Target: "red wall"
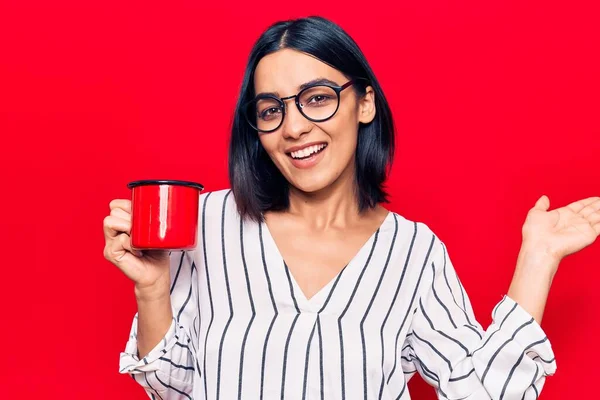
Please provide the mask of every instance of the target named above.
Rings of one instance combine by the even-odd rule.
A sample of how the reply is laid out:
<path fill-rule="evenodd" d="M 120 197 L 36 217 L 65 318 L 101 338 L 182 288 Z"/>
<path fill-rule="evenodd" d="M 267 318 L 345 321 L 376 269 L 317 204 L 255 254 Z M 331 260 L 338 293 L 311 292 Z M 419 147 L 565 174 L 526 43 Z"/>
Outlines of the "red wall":
<path fill-rule="evenodd" d="M 0 136 L 2 277 L 0 283 L 2 366 L 0 381 L 2 399 L 143 399 L 143 393 L 130 378 L 117 374 L 119 353 L 125 344 L 135 307 L 132 284 L 103 257 L 102 221 L 112 198 L 130 196 L 126 182 L 147 177 L 200 180 L 209 191 L 227 187 L 226 152 L 231 113 L 251 44 L 268 24 L 278 19 L 317 13 L 337 21 L 357 40 L 369 59 L 389 98 L 398 128 L 398 151 L 389 185 L 393 198 L 391 208 L 409 218 L 427 222 L 447 244 L 480 321 L 487 326 L 492 308 L 508 288 L 520 243 L 520 230 L 527 211 L 542 194 L 549 195 L 552 208 L 599 193 L 600 109 L 600 7 L 594 0 L 571 3 L 540 1 L 402 1 L 398 3 L 348 2 L 226 2 L 182 1 L 156 6 L 143 2 L 107 0 L 100 2 L 8 0 L 0 2 Z M 599 243 L 563 261 L 551 293 L 543 325 L 555 349 L 558 373 L 548 381 L 543 399 L 587 398 L 596 391 L 593 376 L 600 353 L 595 344 L 600 334 Z M 411 383 L 414 399 L 434 399 L 433 392 L 416 378 Z"/>

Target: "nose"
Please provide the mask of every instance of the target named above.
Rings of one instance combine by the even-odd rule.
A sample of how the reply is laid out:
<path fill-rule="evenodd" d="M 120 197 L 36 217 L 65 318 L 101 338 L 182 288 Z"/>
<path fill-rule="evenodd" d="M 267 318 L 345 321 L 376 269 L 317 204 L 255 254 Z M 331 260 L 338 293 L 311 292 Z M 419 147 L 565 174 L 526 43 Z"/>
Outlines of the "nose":
<path fill-rule="evenodd" d="M 312 123 L 301 114 L 295 103 L 295 98 L 284 99 L 285 107 L 285 116 L 282 128 L 282 133 L 285 138 L 294 139 L 300 138 L 304 133 L 308 133 L 311 129 Z"/>

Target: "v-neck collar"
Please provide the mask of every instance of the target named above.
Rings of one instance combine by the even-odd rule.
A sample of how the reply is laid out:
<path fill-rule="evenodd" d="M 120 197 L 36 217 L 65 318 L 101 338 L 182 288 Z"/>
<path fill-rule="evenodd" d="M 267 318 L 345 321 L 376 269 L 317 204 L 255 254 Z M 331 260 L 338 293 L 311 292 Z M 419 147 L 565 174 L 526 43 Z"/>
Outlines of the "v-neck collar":
<path fill-rule="evenodd" d="M 273 263 L 283 270 L 283 274 L 277 275 L 286 275 L 287 282 L 286 287 L 291 285 L 292 298 L 296 306 L 304 310 L 314 312 L 321 312 L 326 306 L 335 288 L 347 270 L 358 267 L 357 260 L 361 259 L 364 252 L 369 251 L 380 232 L 389 221 L 393 219 L 393 211 L 388 211 L 387 215 L 379 226 L 369 237 L 347 264 L 330 280 L 311 297 L 308 299 L 289 269 L 265 221 L 259 222 L 262 226 L 263 238 L 273 255 Z"/>

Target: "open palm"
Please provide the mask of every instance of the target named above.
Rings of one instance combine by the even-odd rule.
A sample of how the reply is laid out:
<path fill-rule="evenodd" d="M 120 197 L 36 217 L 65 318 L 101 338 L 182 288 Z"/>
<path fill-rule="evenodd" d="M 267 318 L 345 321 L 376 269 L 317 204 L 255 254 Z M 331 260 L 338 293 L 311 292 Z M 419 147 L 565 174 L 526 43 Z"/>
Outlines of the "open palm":
<path fill-rule="evenodd" d="M 550 255 L 559 261 L 566 256 L 575 253 L 592 244 L 600 234 L 600 197 L 591 197 L 574 202 L 564 207 L 549 211 L 550 202 L 548 196 L 542 196 L 528 213 L 522 230 L 523 240 L 534 243 L 542 248 Z"/>

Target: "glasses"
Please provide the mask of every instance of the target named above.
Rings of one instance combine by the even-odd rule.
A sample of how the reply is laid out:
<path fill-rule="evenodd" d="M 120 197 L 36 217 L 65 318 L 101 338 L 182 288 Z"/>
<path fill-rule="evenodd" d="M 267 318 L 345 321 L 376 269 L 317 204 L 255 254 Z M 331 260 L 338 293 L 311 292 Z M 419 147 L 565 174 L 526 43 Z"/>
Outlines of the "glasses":
<path fill-rule="evenodd" d="M 327 84 L 317 84 L 311 85 L 303 89 L 296 95 L 280 98 L 274 95 L 268 94 L 259 95 L 251 101 L 246 104 L 245 109 L 246 118 L 249 124 L 257 131 L 263 133 L 267 133 L 275 131 L 282 125 L 285 115 L 285 101 L 293 98 L 300 113 L 308 120 L 314 122 L 323 122 L 333 117 L 339 108 L 340 100 L 340 92 L 354 84 L 357 80 L 353 79 L 343 85 L 339 86 Z"/>

